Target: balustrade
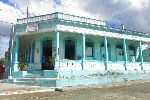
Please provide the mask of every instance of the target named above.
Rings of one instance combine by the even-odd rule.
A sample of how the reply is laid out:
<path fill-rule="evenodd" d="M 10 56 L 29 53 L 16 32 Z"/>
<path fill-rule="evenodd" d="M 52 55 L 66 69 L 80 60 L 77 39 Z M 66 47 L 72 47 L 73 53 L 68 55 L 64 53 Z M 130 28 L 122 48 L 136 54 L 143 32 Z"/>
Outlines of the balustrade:
<path fill-rule="evenodd" d="M 27 71 L 35 70 L 35 64 L 34 63 L 30 63 L 29 65 L 28 63 Z"/>
<path fill-rule="evenodd" d="M 59 69 L 62 70 L 81 70 L 82 66 L 81 61 L 76 61 L 68 60 L 64 61 L 66 60 L 60 60 L 59 63 Z"/>
<path fill-rule="evenodd" d="M 141 70 L 140 62 L 128 62 L 127 65 L 127 70 Z"/>
<path fill-rule="evenodd" d="M 72 23 L 72 26 L 74 24 L 77 22 L 78 25 L 78 23 L 80 24 L 79 27 L 82 26 L 87 25 L 85 26 L 89 26 L 93 25 L 92 29 L 93 28 L 94 29 L 98 26 L 104 27 L 103 29 L 106 31 L 114 32 L 118 33 L 122 32 L 121 31 L 121 29 L 117 29 L 113 28 L 113 29 L 109 27 L 106 27 L 106 22 L 104 21 L 94 19 L 82 17 L 73 15 L 66 14 L 55 12 L 57 13 L 55 13 L 44 15 L 32 17 L 22 19 L 18 19 L 17 22 L 17 24 L 22 24 L 31 23 L 48 20 L 57 19 L 66 21 L 65 23 Z M 123 29 L 124 32 L 121 33 L 124 33 L 125 34 L 137 36 L 150 37 L 150 35 L 148 34 L 134 31 L 130 31 L 130 30 Z M 70 25 L 71 25 L 71 24 L 68 24 Z"/>

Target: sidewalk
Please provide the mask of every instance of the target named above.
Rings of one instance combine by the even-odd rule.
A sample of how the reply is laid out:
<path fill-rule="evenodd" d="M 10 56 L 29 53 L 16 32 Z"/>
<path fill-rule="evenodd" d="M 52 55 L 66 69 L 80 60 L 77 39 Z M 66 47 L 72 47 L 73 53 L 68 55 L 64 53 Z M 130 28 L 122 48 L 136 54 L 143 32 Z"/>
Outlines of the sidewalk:
<path fill-rule="evenodd" d="M 32 86 L 19 85 L 6 83 L 3 83 L 1 79 L 0 82 L 0 97 L 1 95 L 5 95 L 20 94 L 29 93 L 42 92 L 55 91 L 55 87 L 46 87 Z"/>

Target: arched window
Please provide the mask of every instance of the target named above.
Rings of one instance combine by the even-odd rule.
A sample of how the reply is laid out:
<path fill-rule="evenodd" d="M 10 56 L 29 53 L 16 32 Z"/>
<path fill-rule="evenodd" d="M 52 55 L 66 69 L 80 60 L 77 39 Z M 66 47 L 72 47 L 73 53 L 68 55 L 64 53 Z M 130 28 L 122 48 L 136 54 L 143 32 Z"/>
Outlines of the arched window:
<path fill-rule="evenodd" d="M 65 40 L 65 59 L 67 59 L 74 60 L 75 58 L 75 41 L 71 40 Z"/>
<path fill-rule="evenodd" d="M 105 51 L 105 47 L 104 40 L 101 44 L 101 52 L 102 56 L 101 54 L 102 58 L 102 61 L 105 61 L 106 58 L 105 53 L 106 55 Z M 107 43 L 108 54 L 108 58 L 110 62 L 111 60 L 111 50 L 110 45 L 111 44 Z"/>
<path fill-rule="evenodd" d="M 101 44 L 101 47 L 105 47 L 104 42 Z M 109 44 L 107 44 L 108 49 L 109 48 Z"/>
<path fill-rule="evenodd" d="M 119 49 L 119 55 L 124 55 L 123 50 L 123 45 L 121 43 L 117 43 L 116 46 L 117 49 Z"/>
<path fill-rule="evenodd" d="M 93 57 L 93 43 L 91 42 L 86 42 L 86 51 L 87 57 Z"/>
<path fill-rule="evenodd" d="M 135 56 L 135 46 L 134 45 L 130 45 L 129 48 L 129 55 L 131 56 Z"/>
<path fill-rule="evenodd" d="M 121 49 L 123 49 L 123 46 L 121 44 L 117 44 L 116 47 L 116 48 Z"/>

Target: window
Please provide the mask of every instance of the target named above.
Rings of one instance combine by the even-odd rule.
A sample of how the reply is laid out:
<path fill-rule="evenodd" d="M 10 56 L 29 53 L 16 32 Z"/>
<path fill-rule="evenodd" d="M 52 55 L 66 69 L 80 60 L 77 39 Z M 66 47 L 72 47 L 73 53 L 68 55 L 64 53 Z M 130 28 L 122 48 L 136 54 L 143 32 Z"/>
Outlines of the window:
<path fill-rule="evenodd" d="M 124 53 L 122 49 L 119 50 L 119 55 L 124 55 Z"/>
<path fill-rule="evenodd" d="M 122 49 L 123 49 L 123 46 L 120 44 L 119 44 L 115 46 L 117 47 L 115 48 Z"/>
<path fill-rule="evenodd" d="M 135 56 L 135 47 L 133 46 L 129 46 L 129 52 L 130 56 Z"/>
<path fill-rule="evenodd" d="M 119 55 L 124 55 L 123 49 L 123 45 L 122 47 L 121 43 L 118 43 L 116 46 L 116 47 L 119 51 L 118 50 Z"/>
<path fill-rule="evenodd" d="M 93 44 L 90 42 L 86 42 L 86 51 L 87 57 L 93 57 Z"/>

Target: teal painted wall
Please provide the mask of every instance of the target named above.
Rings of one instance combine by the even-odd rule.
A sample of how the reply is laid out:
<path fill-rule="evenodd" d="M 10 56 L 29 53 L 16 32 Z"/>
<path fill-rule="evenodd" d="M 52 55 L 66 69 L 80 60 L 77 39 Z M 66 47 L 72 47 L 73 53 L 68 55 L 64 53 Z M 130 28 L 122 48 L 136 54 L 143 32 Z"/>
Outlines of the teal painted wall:
<path fill-rule="evenodd" d="M 38 33 L 34 35 L 33 36 L 32 40 L 28 41 L 30 42 L 26 44 L 26 47 L 23 52 L 29 51 L 29 45 L 30 47 L 33 43 L 34 40 L 35 42 L 35 49 L 39 49 L 40 53 L 39 59 L 40 57 L 40 64 L 42 61 L 42 42 L 45 40 L 52 40 L 52 46 L 53 56 L 55 56 L 56 51 L 56 32 L 53 31 L 53 32 Z M 65 57 L 65 40 L 67 39 L 71 39 L 75 41 L 75 54 L 77 60 L 77 56 L 81 56 L 82 58 L 82 34 L 73 33 L 65 32 L 60 32 L 60 60 L 64 59 Z M 101 47 L 101 45 L 104 41 L 104 37 L 91 35 L 86 35 L 85 38 L 86 38 L 85 42 L 89 41 L 93 43 L 93 57 L 86 57 L 86 60 L 97 60 L 104 61 L 105 59 L 103 57 L 103 52 L 105 55 L 105 48 L 103 47 Z M 119 55 L 117 47 L 116 49 L 116 44 L 119 43 L 121 43 L 123 47 L 123 39 L 109 38 L 108 39 L 108 47 L 109 61 L 123 61 L 124 57 L 124 55 Z M 135 50 L 136 53 L 139 43 L 138 45 L 138 41 L 134 41 L 126 40 L 127 54 L 127 61 L 131 61 L 132 56 L 131 58 L 129 55 L 129 45 L 134 45 L 136 49 Z M 150 61 L 150 58 L 147 56 L 148 52 L 145 56 L 144 60 L 146 61 Z M 31 58 L 32 56 L 30 53 L 30 61 L 31 63 Z"/>
<path fill-rule="evenodd" d="M 150 50 L 148 49 L 149 50 L 144 50 L 143 53 L 143 61 L 146 62 L 150 62 Z"/>

